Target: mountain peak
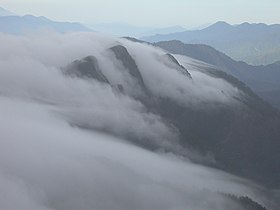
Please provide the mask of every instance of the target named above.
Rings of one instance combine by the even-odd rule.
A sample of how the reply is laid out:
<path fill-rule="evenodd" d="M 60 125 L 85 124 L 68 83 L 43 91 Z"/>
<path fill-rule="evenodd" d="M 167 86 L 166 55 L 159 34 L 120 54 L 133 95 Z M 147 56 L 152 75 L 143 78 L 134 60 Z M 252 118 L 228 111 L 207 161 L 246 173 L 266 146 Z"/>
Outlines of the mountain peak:
<path fill-rule="evenodd" d="M 232 26 L 230 24 L 224 21 L 219 21 L 210 26 L 208 27 L 225 27 Z"/>
<path fill-rule="evenodd" d="M 231 25 L 226 22 L 223 21 L 219 21 L 215 23 L 204 29 L 205 30 L 213 30 L 217 31 L 218 29 L 218 31 L 227 29 L 231 27 L 233 25 Z"/>

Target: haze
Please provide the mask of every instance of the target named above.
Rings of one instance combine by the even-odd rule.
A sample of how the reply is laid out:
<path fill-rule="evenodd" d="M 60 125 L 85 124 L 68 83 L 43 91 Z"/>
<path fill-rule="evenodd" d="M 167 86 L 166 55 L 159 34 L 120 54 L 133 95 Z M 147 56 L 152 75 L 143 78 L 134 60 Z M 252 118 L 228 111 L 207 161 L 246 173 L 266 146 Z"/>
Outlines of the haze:
<path fill-rule="evenodd" d="M 180 25 L 186 27 L 193 27 L 207 24 L 222 20 L 226 21 L 232 24 L 237 24 L 243 22 L 262 22 L 271 24 L 280 22 L 279 11 L 280 5 L 280 1 L 276 0 L 249 0 L 245 1 L 239 0 L 230 1 L 218 0 L 206 1 L 208 0 L 198 0 L 194 1 L 188 0 L 144 0 L 140 1 L 132 0 L 82 0 L 78 1 L 70 0 L 16 0 L 5 0 L 0 2 L 2 6 L 20 15 L 29 14 L 48 17 L 56 20 L 73 21 L 81 22 L 85 24 L 92 24 L 114 22 L 122 22 L 139 26 L 143 26 L 164 27 L 174 25 Z M 236 14 L 238 10 L 238 16 Z"/>

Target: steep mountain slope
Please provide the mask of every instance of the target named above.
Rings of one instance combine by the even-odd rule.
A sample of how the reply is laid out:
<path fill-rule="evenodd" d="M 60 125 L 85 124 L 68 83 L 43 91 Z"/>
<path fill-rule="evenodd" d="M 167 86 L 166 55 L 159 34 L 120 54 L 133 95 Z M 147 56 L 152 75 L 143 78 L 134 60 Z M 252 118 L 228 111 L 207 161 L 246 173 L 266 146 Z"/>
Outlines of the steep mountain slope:
<path fill-rule="evenodd" d="M 179 41 L 168 41 L 166 42 L 161 42 L 155 43 L 155 45 L 172 53 L 177 54 L 185 55 L 191 57 L 195 59 L 200 60 L 213 65 L 229 74 L 234 76 L 247 85 L 255 92 L 265 100 L 266 100 L 272 104 L 276 107 L 280 108 L 280 67 L 279 63 L 275 63 L 270 65 L 264 66 L 253 66 L 249 65 L 244 62 L 238 62 L 232 59 L 226 55 L 220 52 L 209 46 L 205 45 L 189 44 L 185 44 Z"/>
<path fill-rule="evenodd" d="M 240 61 L 244 61 L 250 64 L 257 65 L 265 65 L 273 63 L 280 60 L 280 25 L 274 24 L 276 25 L 254 24 L 245 23 L 238 25 L 231 25 L 224 22 L 218 22 L 202 30 L 188 31 L 164 35 L 158 35 L 141 38 L 146 41 L 153 42 L 176 40 L 179 40 L 185 43 L 192 44 L 204 44 L 209 45 L 228 55 L 234 59 Z"/>
<path fill-rule="evenodd" d="M 53 30 L 57 32 L 63 33 L 70 32 L 85 31 L 89 31 L 91 30 L 78 23 L 58 22 L 53 21 L 48 19 L 44 17 L 37 17 L 30 15 L 26 15 L 24 16 L 6 16 L 0 17 L 0 32 L 4 33 L 13 34 L 19 34 L 28 33 L 40 30 Z"/>
<path fill-rule="evenodd" d="M 113 87 L 117 85 L 124 90 L 122 94 L 128 95 L 141 101 L 150 112 L 160 115 L 167 122 L 178 131 L 180 146 L 174 148 L 167 146 L 165 149 L 185 155 L 181 151 L 190 146 L 206 155 L 211 155 L 217 163 L 207 163 L 234 173 L 254 180 L 272 186 L 279 183 L 279 160 L 280 130 L 279 132 L 280 120 L 279 113 L 268 104 L 264 102 L 242 83 L 233 77 L 227 74 L 217 70 L 212 66 L 196 63 L 186 57 L 178 57 L 179 62 L 172 56 L 154 56 L 161 64 L 171 69 L 178 69 L 187 88 L 178 87 L 178 93 L 175 92 L 171 95 L 167 94 L 171 90 L 165 90 L 166 93 L 159 93 L 157 89 L 153 86 L 149 86 L 149 77 L 150 73 L 145 72 L 150 65 L 147 66 L 137 60 L 137 52 L 134 52 L 132 44 L 127 44 L 128 48 L 118 45 L 112 48 L 116 59 L 121 63 L 127 74 L 132 80 L 127 84 L 118 82 L 105 78 L 104 81 L 110 81 L 110 85 Z M 147 144 L 148 141 L 142 145 L 151 149 L 159 148 L 163 145 L 155 145 Z M 219 79 L 225 85 L 230 87 L 219 89 Z M 100 81 L 100 77 L 95 73 L 89 77 Z M 218 87 L 208 86 L 210 84 L 216 80 Z M 78 67 L 74 70 L 83 74 L 84 70 Z M 134 56 L 135 61 L 132 60 L 131 52 Z M 143 45 L 143 49 L 150 47 Z M 170 81 L 165 81 L 167 86 Z M 83 63 L 87 60 L 83 58 Z M 93 67 L 91 71 L 96 71 Z M 149 63 L 149 59 L 145 62 Z"/>

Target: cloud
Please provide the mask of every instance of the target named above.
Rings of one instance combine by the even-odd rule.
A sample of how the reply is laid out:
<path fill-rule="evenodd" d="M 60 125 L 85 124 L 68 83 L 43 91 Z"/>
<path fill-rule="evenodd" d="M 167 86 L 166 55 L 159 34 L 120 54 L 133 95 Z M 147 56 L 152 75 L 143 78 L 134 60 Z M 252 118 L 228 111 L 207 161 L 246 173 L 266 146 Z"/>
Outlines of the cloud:
<path fill-rule="evenodd" d="M 1 98 L 0 145 L 0 165 L 1 173 L 0 177 L 1 193 L 5 195 L 0 204 L 1 210 L 5 207 L 12 209 L 58 209 L 178 209 L 186 208 L 200 209 L 204 207 L 198 199 L 207 199 L 219 209 L 223 209 L 223 206 L 232 202 L 215 193 L 211 196 L 203 191 L 208 189 L 214 192 L 223 192 L 240 195 L 247 195 L 259 199 L 254 191 L 254 187 L 243 180 L 221 172 L 180 160 L 174 156 L 168 156 L 147 151 L 126 143 L 120 139 L 95 132 L 87 132 L 70 126 L 63 120 L 51 114 L 48 110 L 49 105 L 35 104 L 31 102 L 23 102 L 16 99 Z"/>
<path fill-rule="evenodd" d="M 0 42 L 1 46 L 0 53 L 0 85 L 2 94 L 35 100 L 45 103 L 54 104 L 55 110 L 68 120 L 71 124 L 85 128 L 109 131 L 119 136 L 134 139 L 137 143 L 152 147 L 168 148 L 172 150 L 183 150 L 174 142 L 178 141 L 178 133 L 174 127 L 155 114 L 150 113 L 141 103 L 132 98 L 139 92 L 130 75 L 124 70 L 124 66 L 118 61 L 108 49 L 120 43 L 125 45 L 137 64 L 146 85 L 150 92 L 156 97 L 162 97 L 169 98 L 181 104 L 196 107 L 202 103 L 211 103 L 216 102 L 228 104 L 233 104 L 233 95 L 239 95 L 238 91 L 225 81 L 213 78 L 204 74 L 193 72 L 193 79 L 181 75 L 176 69 L 166 65 L 160 58 L 165 52 L 158 49 L 120 39 L 115 39 L 94 33 L 76 33 L 63 35 L 47 32 L 43 34 L 32 34 L 25 36 L 16 36 L 0 34 Z M 62 73 L 61 69 L 76 59 L 80 59 L 91 54 L 97 58 L 101 69 L 112 85 L 122 84 L 130 96 L 116 95 L 110 86 L 101 84 L 94 80 L 90 81 L 74 78 L 67 78 Z"/>
<path fill-rule="evenodd" d="M 174 69 L 169 69 L 154 57 L 164 54 L 164 52 L 150 47 L 131 43 L 120 39 L 113 39 L 93 33 L 61 34 L 41 34 L 19 37 L 1 34 L 0 39 L 0 196 L 0 208 L 12 210 L 37 209 L 43 210 L 58 209 L 64 210 L 79 209 L 184 209 L 188 208 L 196 210 L 207 209 L 210 202 L 217 209 L 223 209 L 228 205 L 236 207 L 235 203 L 216 192 L 250 196 L 260 202 L 266 202 L 261 195 L 261 188 L 249 182 L 220 171 L 194 164 L 173 154 L 151 152 L 127 142 L 127 138 L 134 138 L 140 143 L 148 143 L 157 147 L 174 151 L 180 150 L 176 130 L 159 116 L 150 112 L 143 104 L 132 97 L 116 93 L 110 86 L 96 81 L 69 77 L 63 74 L 61 68 L 73 61 L 92 54 L 97 57 L 104 75 L 114 84 L 123 83 L 125 76 L 120 72 L 123 67 L 114 60 L 111 53 L 107 49 L 122 42 L 135 59 L 148 88 L 157 97 L 167 97 L 185 105 L 191 105 L 207 101 L 212 102 L 231 103 L 230 98 L 231 94 L 238 94 L 235 89 L 224 81 L 193 73 L 194 81 L 183 77 Z M 221 88 L 225 89 L 229 95 L 214 94 Z M 102 134 L 95 130 L 105 131 L 112 135 Z M 80 128 L 91 128 L 86 130 Z"/>
<path fill-rule="evenodd" d="M 53 106 L 52 110 L 58 113 L 72 124 L 86 128 L 93 128 L 101 130 L 110 131 L 117 135 L 123 136 L 134 137 L 139 140 L 145 140 L 152 145 L 167 144 L 171 147 L 171 142 L 176 141 L 177 135 L 175 130 L 162 121 L 161 117 L 148 112 L 142 104 L 127 96 L 116 94 L 109 85 L 105 85 L 93 80 L 89 81 L 76 78 L 71 78 L 64 75 L 59 67 L 45 64 L 36 57 L 21 57 L 17 56 L 14 58 L 7 58 L 4 60 L 0 60 L 0 90 L 2 94 L 10 96 L 17 97 L 27 100 L 33 100 L 37 102 L 52 104 Z"/>
<path fill-rule="evenodd" d="M 25 58 L 30 58 L 35 60 L 48 67 L 63 67 L 73 61 L 90 55 L 94 55 L 98 58 L 102 70 L 105 76 L 114 84 L 127 84 L 128 78 L 117 69 L 124 68 L 118 64 L 107 49 L 120 43 L 124 44 L 136 62 L 148 88 L 157 96 L 168 97 L 186 104 L 197 105 L 202 102 L 221 102 L 230 104 L 233 103 L 232 96 L 239 96 L 239 91 L 228 83 L 220 79 L 214 78 L 196 71 L 192 71 L 193 80 L 184 77 L 174 69 L 170 70 L 171 69 L 165 65 L 157 57 L 166 53 L 159 49 L 146 45 L 135 43 L 121 39 L 115 39 L 94 33 L 76 33 L 63 35 L 59 34 L 47 33 L 42 35 L 40 34 L 22 37 L 0 34 L 0 41 L 1 45 L 0 54 L 0 58 L 4 59 Z"/>
<path fill-rule="evenodd" d="M 129 50 L 136 61 L 146 84 L 155 95 L 163 97 L 167 97 L 184 105 L 185 106 L 198 106 L 205 103 L 211 104 L 212 103 L 217 103 L 229 105 L 237 105 L 233 98 L 239 96 L 240 94 L 239 90 L 222 79 L 215 78 L 197 71 L 188 65 L 187 70 L 192 74 L 192 79 L 190 79 L 186 76 L 182 76 L 177 70 L 176 68 L 171 68 L 171 66 L 165 66 L 162 55 L 167 54 L 163 50 L 149 46 L 144 44 L 134 43 L 125 40 L 121 40 Z M 184 62 L 192 62 L 192 60 L 184 56 Z"/>

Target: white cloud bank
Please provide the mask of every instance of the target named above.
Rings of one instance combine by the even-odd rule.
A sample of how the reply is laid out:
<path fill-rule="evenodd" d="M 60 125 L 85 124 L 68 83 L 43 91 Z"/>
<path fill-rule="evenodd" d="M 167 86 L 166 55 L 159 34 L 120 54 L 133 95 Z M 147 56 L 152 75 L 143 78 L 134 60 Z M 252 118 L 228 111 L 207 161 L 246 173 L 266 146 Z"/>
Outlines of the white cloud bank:
<path fill-rule="evenodd" d="M 217 209 L 222 209 L 229 204 L 236 206 L 221 196 L 215 194 L 211 196 L 198 191 L 208 189 L 214 192 L 223 192 L 240 195 L 248 195 L 254 198 L 259 199 L 253 186 L 240 179 L 212 169 L 185 162 L 175 157 L 152 153 L 126 143 L 119 139 L 94 132 L 86 132 L 70 126 L 64 121 L 51 114 L 48 109 L 48 105 L 35 104 L 31 102 L 22 102 L 15 99 L 1 98 L 0 121 L 1 144 L 0 151 L 0 208 L 12 210 L 37 209 L 115 209 L 203 209 L 202 200 L 208 199 L 213 202 Z"/>
<path fill-rule="evenodd" d="M 121 210 L 128 209 L 185 209 L 200 210 L 209 208 L 203 201 L 212 202 L 216 210 L 223 209 L 229 204 L 234 207 L 236 205 L 222 196 L 215 193 L 205 193 L 205 189 L 215 192 L 222 192 L 239 195 L 247 195 L 262 203 L 266 201 L 259 195 L 261 189 L 248 182 L 225 173 L 188 162 L 172 155 L 155 153 L 142 149 L 116 137 L 104 135 L 94 131 L 85 131 L 70 124 L 87 126 L 98 129 L 113 130 L 115 134 L 131 134 L 140 139 L 148 139 L 154 143 L 163 147 L 176 147 L 177 134 L 175 130 L 158 116 L 148 112 L 142 104 L 130 97 L 117 94 L 108 86 L 97 82 L 67 77 L 61 73 L 60 67 L 65 66 L 74 60 L 90 55 L 97 56 L 103 73 L 110 79 L 119 78 L 119 81 L 109 81 L 116 84 L 124 79 L 116 65 L 107 49 L 121 42 L 126 46 L 138 65 L 147 86 L 157 96 L 169 97 L 186 105 L 217 101 L 224 103 L 232 103 L 231 95 L 238 94 L 237 90 L 222 80 L 212 78 L 208 79 L 206 75 L 193 75 L 194 79 L 183 78 L 175 69 L 169 69 L 153 58 L 155 54 L 163 54 L 164 52 L 127 41 L 101 37 L 96 34 L 85 34 L 56 34 L 34 35 L 19 37 L 0 34 L 0 195 L 0 209 L 17 210 L 34 209 L 39 210 L 54 209 L 58 210 L 95 209 Z M 221 87 L 227 94 L 221 94 Z"/>

